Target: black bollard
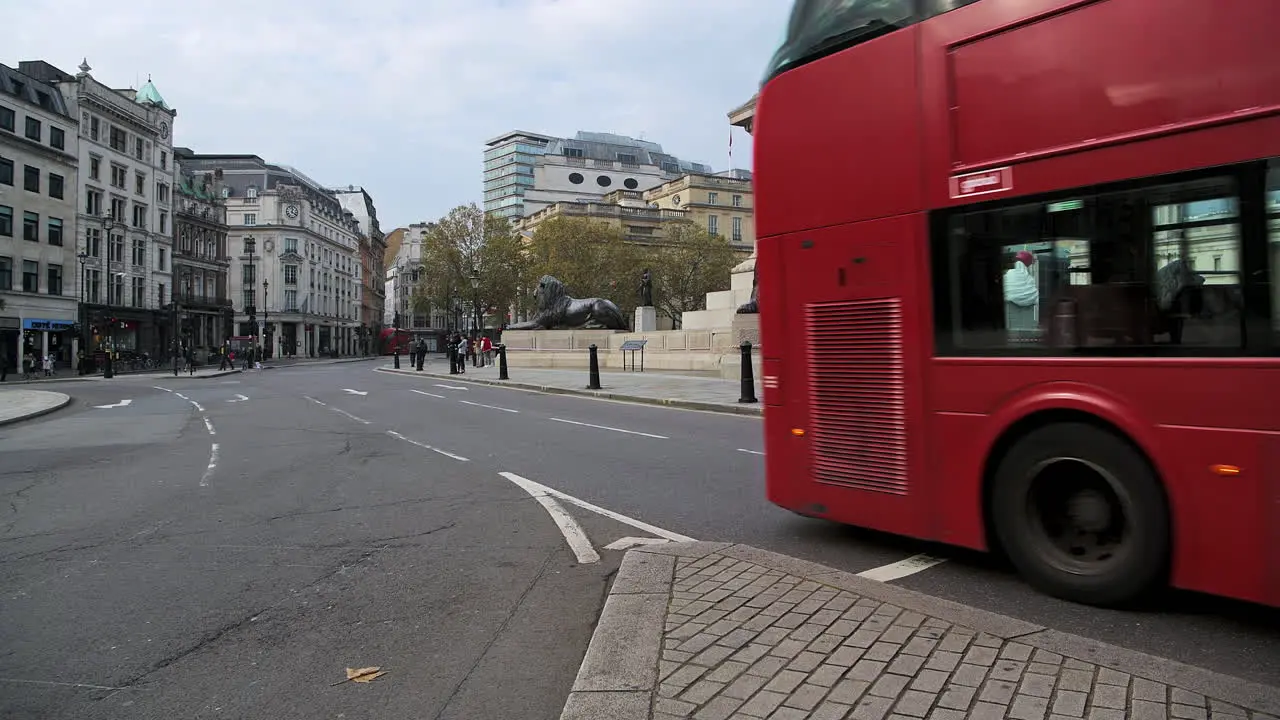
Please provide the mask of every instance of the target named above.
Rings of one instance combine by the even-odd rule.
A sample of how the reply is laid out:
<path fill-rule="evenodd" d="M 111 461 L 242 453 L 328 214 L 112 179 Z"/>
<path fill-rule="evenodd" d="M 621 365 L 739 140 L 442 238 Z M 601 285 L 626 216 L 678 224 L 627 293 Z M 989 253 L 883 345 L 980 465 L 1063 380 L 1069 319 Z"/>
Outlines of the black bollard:
<path fill-rule="evenodd" d="M 103 375 L 104 379 L 110 379 L 114 377 L 113 364 L 113 359 L 110 353 L 108 352 L 105 357 L 104 368 L 104 373 Z"/>
<path fill-rule="evenodd" d="M 452 342 L 447 349 L 447 353 L 450 366 L 449 374 L 455 375 L 458 374 L 456 351 L 456 346 Z"/>
<path fill-rule="evenodd" d="M 741 357 L 741 386 L 739 403 L 756 403 L 757 399 L 755 394 L 754 383 L 754 375 L 751 360 L 752 343 L 748 342 L 744 342 L 740 345 Z"/>
<path fill-rule="evenodd" d="M 505 343 L 498 346 L 499 360 L 499 380 L 507 380 L 509 379 L 506 349 Z"/>
<path fill-rule="evenodd" d="M 393 355 L 394 369 L 400 369 L 400 360 L 399 351 L 398 347 L 393 350 Z"/>
<path fill-rule="evenodd" d="M 588 389 L 597 390 L 601 389 L 598 360 L 598 350 L 595 344 L 589 345 L 589 382 Z"/>

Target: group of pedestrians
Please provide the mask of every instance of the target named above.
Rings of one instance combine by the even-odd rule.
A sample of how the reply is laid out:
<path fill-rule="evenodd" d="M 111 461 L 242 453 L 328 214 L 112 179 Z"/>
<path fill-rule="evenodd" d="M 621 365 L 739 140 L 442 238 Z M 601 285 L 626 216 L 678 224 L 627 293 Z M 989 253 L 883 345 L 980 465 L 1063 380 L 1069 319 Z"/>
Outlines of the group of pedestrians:
<path fill-rule="evenodd" d="M 456 374 L 464 373 L 468 363 L 482 367 L 493 365 L 494 346 L 490 337 L 484 336 L 477 338 L 468 338 L 456 333 L 449 341 L 450 345 L 450 356 L 452 364 L 451 373 Z"/>
<path fill-rule="evenodd" d="M 48 354 L 41 357 L 29 352 L 24 355 L 21 362 L 22 376 L 24 380 L 32 380 L 42 376 L 48 378 L 53 377 L 55 373 L 55 360 L 53 354 Z M 9 370 L 9 362 L 4 356 L 0 354 L 0 382 L 6 381 Z"/>

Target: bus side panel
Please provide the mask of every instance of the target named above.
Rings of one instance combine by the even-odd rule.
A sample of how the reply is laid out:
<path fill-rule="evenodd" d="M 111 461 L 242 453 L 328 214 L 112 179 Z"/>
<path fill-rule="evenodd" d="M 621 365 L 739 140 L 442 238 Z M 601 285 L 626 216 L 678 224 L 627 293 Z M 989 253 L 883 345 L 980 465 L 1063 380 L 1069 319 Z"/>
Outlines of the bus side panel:
<path fill-rule="evenodd" d="M 777 504 L 807 514 L 874 529 L 916 537 L 932 536 L 928 513 L 933 493 L 930 477 L 923 470 L 924 434 L 909 430 L 923 426 L 923 328 L 919 309 L 925 295 L 919 282 L 924 244 L 924 218 L 914 214 L 791 234 L 778 240 L 787 256 L 785 307 L 791 311 L 782 392 L 787 399 L 786 416 L 803 435 L 773 425 L 769 452 L 785 458 L 785 464 L 769 463 L 768 498 Z"/>
<path fill-rule="evenodd" d="M 837 53 L 771 80 L 762 90 L 757 105 L 754 138 L 754 152 L 757 237 L 763 237 L 916 211 L 922 208 L 920 173 L 922 148 L 919 139 L 919 102 L 916 76 L 918 30 L 914 26 L 870 41 L 851 52 Z"/>
<path fill-rule="evenodd" d="M 1199 360 L 1075 360 L 1059 358 L 1041 361 L 1002 358 L 934 359 L 932 385 L 935 471 L 947 479 L 939 502 L 961 508 L 980 502 L 981 474 L 992 445 L 1009 426 L 1030 413 L 1053 408 L 1077 409 L 1101 417 L 1124 431 L 1149 455 L 1165 484 L 1173 516 L 1174 556 L 1171 581 L 1174 586 L 1255 601 L 1266 601 L 1266 577 L 1278 550 L 1267 542 L 1279 519 L 1275 502 L 1277 466 L 1268 463 L 1265 444 L 1278 437 L 1273 392 L 1240 393 L 1238 387 L 1275 388 L 1275 370 L 1250 362 Z M 946 541 L 973 547 L 980 529 L 963 511 L 944 516 L 942 535 Z M 1209 469 L 1218 464 L 1243 468 L 1239 476 L 1220 476 Z M 1229 402 L 1212 402 L 1211 398 L 1231 398 Z"/>

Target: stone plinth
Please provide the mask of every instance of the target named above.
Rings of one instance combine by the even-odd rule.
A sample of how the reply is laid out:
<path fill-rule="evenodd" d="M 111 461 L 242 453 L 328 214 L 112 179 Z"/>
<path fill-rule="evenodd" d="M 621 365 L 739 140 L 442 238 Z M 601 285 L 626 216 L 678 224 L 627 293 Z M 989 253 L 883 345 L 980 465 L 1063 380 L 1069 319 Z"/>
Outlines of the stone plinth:
<path fill-rule="evenodd" d="M 740 379 L 740 362 L 737 335 L 732 327 L 713 330 L 676 330 L 628 333 L 624 332 L 589 330 L 555 331 L 505 331 L 501 339 L 508 347 L 508 363 L 515 367 L 586 369 L 588 365 L 588 346 L 594 343 L 598 348 L 598 360 L 601 368 L 622 369 L 624 358 L 620 348 L 628 340 L 646 340 L 645 355 L 645 369 L 656 371 L 713 373 L 727 379 Z M 758 354 L 752 353 L 758 367 Z"/>
<path fill-rule="evenodd" d="M 760 327 L 758 314 L 735 314 L 732 323 L 732 327 L 735 343 L 750 342 L 756 348 L 760 348 Z"/>
<path fill-rule="evenodd" d="M 635 308 L 635 315 L 634 330 L 637 332 L 652 332 L 658 330 L 656 308 L 652 306 L 640 306 Z"/>
<path fill-rule="evenodd" d="M 686 312 L 682 314 L 682 328 L 688 330 L 721 329 L 731 327 L 738 308 L 750 300 L 753 282 L 755 259 L 749 259 L 733 268 L 731 275 L 731 289 L 708 293 L 706 297 L 706 310 Z"/>

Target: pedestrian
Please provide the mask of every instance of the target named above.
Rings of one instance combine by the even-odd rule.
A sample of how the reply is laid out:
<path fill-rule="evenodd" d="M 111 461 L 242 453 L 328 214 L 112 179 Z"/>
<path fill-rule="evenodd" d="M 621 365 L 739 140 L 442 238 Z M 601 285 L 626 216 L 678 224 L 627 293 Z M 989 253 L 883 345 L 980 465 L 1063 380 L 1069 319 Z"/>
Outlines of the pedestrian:
<path fill-rule="evenodd" d="M 465 370 L 469 343 L 467 338 L 460 336 L 458 338 L 457 354 L 459 374 L 465 374 Z"/>
<path fill-rule="evenodd" d="M 491 339 L 486 335 L 481 340 L 481 350 L 483 358 L 483 364 L 486 366 L 492 366 L 492 359 L 493 347 Z"/>

